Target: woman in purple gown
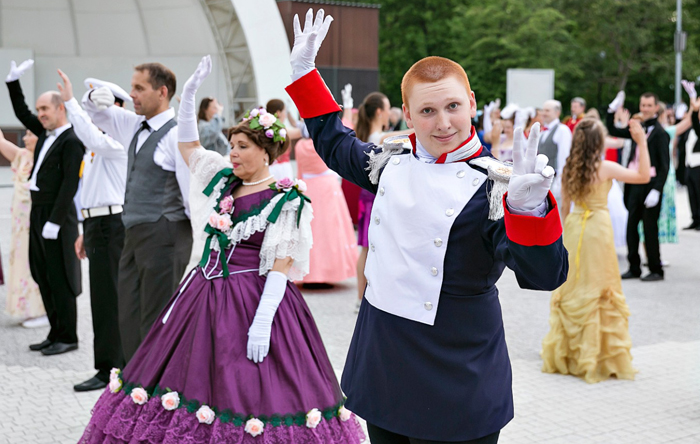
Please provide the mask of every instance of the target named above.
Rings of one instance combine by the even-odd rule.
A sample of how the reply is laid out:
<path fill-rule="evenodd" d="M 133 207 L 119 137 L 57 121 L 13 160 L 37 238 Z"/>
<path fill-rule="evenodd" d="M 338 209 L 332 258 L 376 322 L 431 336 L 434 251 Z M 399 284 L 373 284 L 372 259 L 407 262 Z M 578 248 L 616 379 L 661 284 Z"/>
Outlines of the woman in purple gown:
<path fill-rule="evenodd" d="M 308 273 L 312 211 L 309 201 L 303 194 L 305 184 L 287 179 L 275 182 L 267 167 L 288 145 L 283 124 L 261 109 L 252 110 L 241 123 L 230 131 L 230 163 L 218 153 L 203 149 L 199 144 L 195 116 L 195 92 L 211 70 L 211 59 L 207 55 L 185 85 L 178 118 L 179 148 L 191 171 L 191 208 L 193 229 L 202 236 L 204 251 L 200 265 L 190 271 L 125 369 L 113 370 L 110 385 L 97 402 L 80 443 L 359 443 L 365 438 L 355 416 L 343 407 L 343 396 L 312 316 L 297 287 L 290 282 Z"/>

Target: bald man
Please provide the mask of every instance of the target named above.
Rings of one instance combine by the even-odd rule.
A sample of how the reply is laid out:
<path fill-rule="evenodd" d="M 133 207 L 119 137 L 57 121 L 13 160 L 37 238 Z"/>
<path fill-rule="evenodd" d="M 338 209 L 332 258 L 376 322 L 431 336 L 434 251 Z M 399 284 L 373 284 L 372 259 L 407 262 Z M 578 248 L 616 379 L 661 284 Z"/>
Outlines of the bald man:
<path fill-rule="evenodd" d="M 77 217 L 73 199 L 78 188 L 80 166 L 85 149 L 67 119 L 66 110 L 59 93 L 54 91 L 44 92 L 36 101 L 36 115 L 31 112 L 26 103 L 18 78 L 31 67 L 34 62 L 26 61 L 18 66 L 13 62 L 6 81 L 15 114 L 22 124 L 38 137 L 34 158 L 34 165 L 29 181 L 32 202 L 30 220 L 29 261 L 32 276 L 38 285 L 51 327 L 47 338 L 43 341 L 29 346 L 32 351 L 39 351 L 45 355 L 59 354 L 78 349 L 76 297 L 82 292 L 80 265 L 73 246 L 78 234 Z"/>

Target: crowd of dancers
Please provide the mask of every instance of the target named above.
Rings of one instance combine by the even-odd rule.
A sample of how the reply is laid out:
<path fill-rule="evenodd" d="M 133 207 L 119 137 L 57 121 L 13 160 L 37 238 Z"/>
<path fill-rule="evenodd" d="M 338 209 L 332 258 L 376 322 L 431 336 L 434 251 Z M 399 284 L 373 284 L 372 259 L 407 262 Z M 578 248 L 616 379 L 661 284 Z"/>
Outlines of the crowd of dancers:
<path fill-rule="evenodd" d="M 304 119 L 297 121 L 279 98 L 248 111 L 229 126 L 215 97 L 196 99 L 197 90 L 212 71 L 212 59 L 207 55 L 183 86 L 178 113 L 169 106 L 178 85 L 174 73 L 158 62 L 135 66 L 130 93 L 108 81 L 88 77 L 84 97 L 77 101 L 69 75 L 58 69 L 58 90 L 40 94 L 33 114 L 24 100 L 20 79 L 34 62 L 13 63 L 6 80 L 15 114 L 27 129 L 23 149 L 0 137 L 0 153 L 11 161 L 15 180 L 7 310 L 27 327 L 50 325 L 48 337 L 28 347 L 49 357 L 78 349 L 76 297 L 82 292 L 80 259 L 88 258 L 96 376 L 73 387 L 78 391 L 104 389 L 80 442 L 213 442 L 355 443 L 365 438 L 355 414 L 365 419 L 372 443 L 497 443 L 501 428 L 513 418 L 511 375 L 496 284 L 505 267 L 512 268 L 522 288 L 551 291 L 550 333 L 542 340 L 543 371 L 575 375 L 593 383 L 609 378 L 634 379 L 627 307 L 621 279 L 664 280 L 659 244 L 678 242 L 675 212 L 675 180 L 684 178 L 694 219 L 688 229 L 700 230 L 700 123 L 694 83 L 684 82 L 691 109 L 665 107 L 652 92 L 641 95 L 637 114 L 626 111 L 624 91 L 615 96 L 604 119 L 579 96 L 571 101 L 571 116 L 561 121 L 562 103 L 550 99 L 537 109 L 493 101 L 479 111 L 464 68 L 449 60 L 433 56 L 419 61 L 403 76 L 401 110 L 379 91 L 369 94 L 355 109 L 351 84 L 343 88 L 341 109 L 315 68 L 315 57 L 333 18 L 308 11 L 303 29 L 295 16 L 291 85 L 286 89 Z M 312 317 L 297 286 L 324 288 L 357 276 L 359 315 L 340 385 Z M 627 245 L 629 270 L 620 274 L 616 248 Z M 639 240 L 644 244 L 649 273 L 643 276 Z M 291 167 L 292 144 L 297 170 Z"/>

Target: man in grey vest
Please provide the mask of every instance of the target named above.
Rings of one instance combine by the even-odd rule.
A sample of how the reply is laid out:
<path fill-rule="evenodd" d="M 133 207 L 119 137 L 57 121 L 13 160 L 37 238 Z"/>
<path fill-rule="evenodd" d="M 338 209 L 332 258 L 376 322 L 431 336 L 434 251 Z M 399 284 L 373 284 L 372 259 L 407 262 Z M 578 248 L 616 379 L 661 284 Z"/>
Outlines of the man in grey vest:
<path fill-rule="evenodd" d="M 543 123 L 539 146 L 539 153 L 547 156 L 549 160 L 549 164 L 555 171 L 555 178 L 551 190 L 558 203 L 561 197 L 561 179 L 564 166 L 571 150 L 572 134 L 568 127 L 559 121 L 562 109 L 561 104 L 558 100 L 549 100 L 544 103 L 542 110 Z"/>
<path fill-rule="evenodd" d="M 169 105 L 177 87 L 174 73 L 160 63 L 147 63 L 135 67 L 131 92 L 135 113 L 113 105 L 114 96 L 109 88 L 103 87 L 88 92 L 83 101 L 84 107 L 96 125 L 128 149 L 126 189 L 122 219 L 126 230 L 124 246 L 119 266 L 119 326 L 124 355 L 127 362 L 133 355 L 161 311 L 175 290 L 187 264 L 191 250 L 192 236 L 187 210 L 187 200 L 189 185 L 189 171 L 178 150 L 175 111 Z"/>

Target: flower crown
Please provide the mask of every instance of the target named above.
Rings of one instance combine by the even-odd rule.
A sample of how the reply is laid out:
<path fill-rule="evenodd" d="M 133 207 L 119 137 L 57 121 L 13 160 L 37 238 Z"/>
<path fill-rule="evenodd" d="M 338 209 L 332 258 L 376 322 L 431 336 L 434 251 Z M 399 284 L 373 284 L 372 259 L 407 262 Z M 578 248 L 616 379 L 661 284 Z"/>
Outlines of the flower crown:
<path fill-rule="evenodd" d="M 287 132 L 283 123 L 273 114 L 267 112 L 264 107 L 254 108 L 246 113 L 241 122 L 249 122 L 249 127 L 254 130 L 263 128 L 266 136 L 275 142 L 284 142 L 287 136 Z"/>

